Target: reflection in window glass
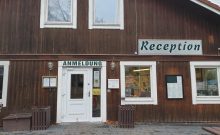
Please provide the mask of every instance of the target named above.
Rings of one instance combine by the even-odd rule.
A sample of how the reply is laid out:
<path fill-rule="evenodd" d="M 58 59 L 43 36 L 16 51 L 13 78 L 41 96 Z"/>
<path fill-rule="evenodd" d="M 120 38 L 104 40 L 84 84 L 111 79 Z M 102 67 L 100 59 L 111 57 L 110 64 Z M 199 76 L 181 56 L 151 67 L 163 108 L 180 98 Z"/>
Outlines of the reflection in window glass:
<path fill-rule="evenodd" d="M 101 81 L 101 68 L 94 68 L 93 71 L 93 88 L 92 97 L 93 95 L 92 99 L 93 103 L 92 104 L 92 117 L 100 117 L 101 115 L 101 85 L 100 87 Z"/>
<path fill-rule="evenodd" d="M 48 0 L 48 16 L 47 21 L 52 22 L 71 22 L 71 0 Z"/>
<path fill-rule="evenodd" d="M 2 99 L 2 95 L 3 85 L 3 79 L 4 71 L 4 67 L 0 67 L 0 99 Z"/>
<path fill-rule="evenodd" d="M 118 18 L 119 20 L 118 14 L 119 16 L 118 9 L 118 0 L 94 0 L 94 24 L 118 24 Z"/>
<path fill-rule="evenodd" d="M 142 66 L 126 66 L 125 69 L 125 96 L 128 97 L 151 97 L 150 77 L 150 67 Z"/>
<path fill-rule="evenodd" d="M 83 86 L 84 75 L 82 74 L 72 74 L 71 77 L 71 92 L 70 96 L 72 96 L 69 98 L 74 99 L 82 99 L 83 97 L 83 90 L 84 86 L 83 88 L 84 84 Z"/>
<path fill-rule="evenodd" d="M 216 68 L 215 68 L 196 68 L 196 82 L 197 92 L 197 96 L 217 96 L 219 95 L 218 88 L 217 70 Z"/>

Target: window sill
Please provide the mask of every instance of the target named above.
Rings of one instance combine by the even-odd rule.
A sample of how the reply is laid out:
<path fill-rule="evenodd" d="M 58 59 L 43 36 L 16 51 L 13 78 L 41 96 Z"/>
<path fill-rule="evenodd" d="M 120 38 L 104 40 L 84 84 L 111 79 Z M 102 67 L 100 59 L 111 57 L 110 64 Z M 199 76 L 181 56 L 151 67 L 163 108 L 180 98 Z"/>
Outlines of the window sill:
<path fill-rule="evenodd" d="M 123 105 L 148 105 L 146 104 L 153 105 L 157 105 L 157 101 L 151 98 L 136 97 L 134 98 L 126 98 L 123 100 L 122 98 L 121 103 Z"/>
<path fill-rule="evenodd" d="M 115 29 L 124 30 L 124 27 L 119 25 L 93 25 L 88 27 L 90 28 L 88 29 Z"/>
<path fill-rule="evenodd" d="M 195 101 L 193 101 L 193 104 L 220 104 L 220 97 L 218 96 L 212 97 L 208 96 L 210 97 L 206 97 L 202 96 L 204 97 L 196 97 Z"/>
<path fill-rule="evenodd" d="M 44 23 L 46 24 L 41 24 L 40 28 L 71 28 L 76 29 L 77 28 L 76 25 L 75 25 L 72 23 L 65 24 L 63 23 L 58 24 L 56 23 L 57 24 L 50 23 L 52 24 L 48 23 L 50 24 Z"/>

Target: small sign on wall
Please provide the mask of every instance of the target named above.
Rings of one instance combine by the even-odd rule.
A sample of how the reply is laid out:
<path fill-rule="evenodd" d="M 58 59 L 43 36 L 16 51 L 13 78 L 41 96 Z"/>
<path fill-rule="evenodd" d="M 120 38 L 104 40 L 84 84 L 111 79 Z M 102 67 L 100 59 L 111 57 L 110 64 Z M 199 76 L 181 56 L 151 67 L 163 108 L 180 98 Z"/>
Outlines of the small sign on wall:
<path fill-rule="evenodd" d="M 42 76 L 42 87 L 45 88 L 53 88 L 57 87 L 57 77 L 55 76 Z"/>
<path fill-rule="evenodd" d="M 111 89 L 119 89 L 119 79 L 108 79 L 108 88 Z"/>
<path fill-rule="evenodd" d="M 183 97 L 183 82 L 182 75 L 166 75 L 166 80 L 167 94 L 167 98 L 170 99 L 182 99 Z"/>

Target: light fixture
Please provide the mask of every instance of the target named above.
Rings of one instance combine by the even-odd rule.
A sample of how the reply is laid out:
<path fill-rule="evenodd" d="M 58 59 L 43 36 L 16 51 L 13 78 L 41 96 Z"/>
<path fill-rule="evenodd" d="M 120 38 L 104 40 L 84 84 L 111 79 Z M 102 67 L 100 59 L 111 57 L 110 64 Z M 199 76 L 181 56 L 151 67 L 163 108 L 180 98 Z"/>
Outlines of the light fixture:
<path fill-rule="evenodd" d="M 53 62 L 48 62 L 48 69 L 51 71 L 52 70 L 54 66 Z"/>
<path fill-rule="evenodd" d="M 113 60 L 110 65 L 112 71 L 113 70 L 114 70 L 116 66 L 115 62 Z"/>

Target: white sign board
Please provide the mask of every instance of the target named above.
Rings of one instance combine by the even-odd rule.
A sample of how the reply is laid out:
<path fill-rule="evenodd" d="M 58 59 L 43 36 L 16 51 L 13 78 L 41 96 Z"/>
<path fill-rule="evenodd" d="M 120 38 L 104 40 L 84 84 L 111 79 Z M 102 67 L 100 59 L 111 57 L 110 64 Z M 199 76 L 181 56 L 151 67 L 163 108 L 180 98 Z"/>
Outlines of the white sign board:
<path fill-rule="evenodd" d="M 182 76 L 181 76 L 169 75 L 171 76 L 166 76 L 167 90 L 167 95 L 168 99 L 174 99 L 183 98 L 183 85 Z"/>
<path fill-rule="evenodd" d="M 119 79 L 108 79 L 108 88 L 111 89 L 118 89 L 119 87 Z"/>
<path fill-rule="evenodd" d="M 52 88 L 57 87 L 57 77 L 55 76 L 42 76 L 42 87 L 45 88 Z"/>
<path fill-rule="evenodd" d="M 202 49 L 202 41 L 200 40 L 172 40 L 166 39 L 168 40 L 158 39 L 139 39 L 138 42 L 138 54 L 141 55 L 201 55 L 203 54 Z"/>

